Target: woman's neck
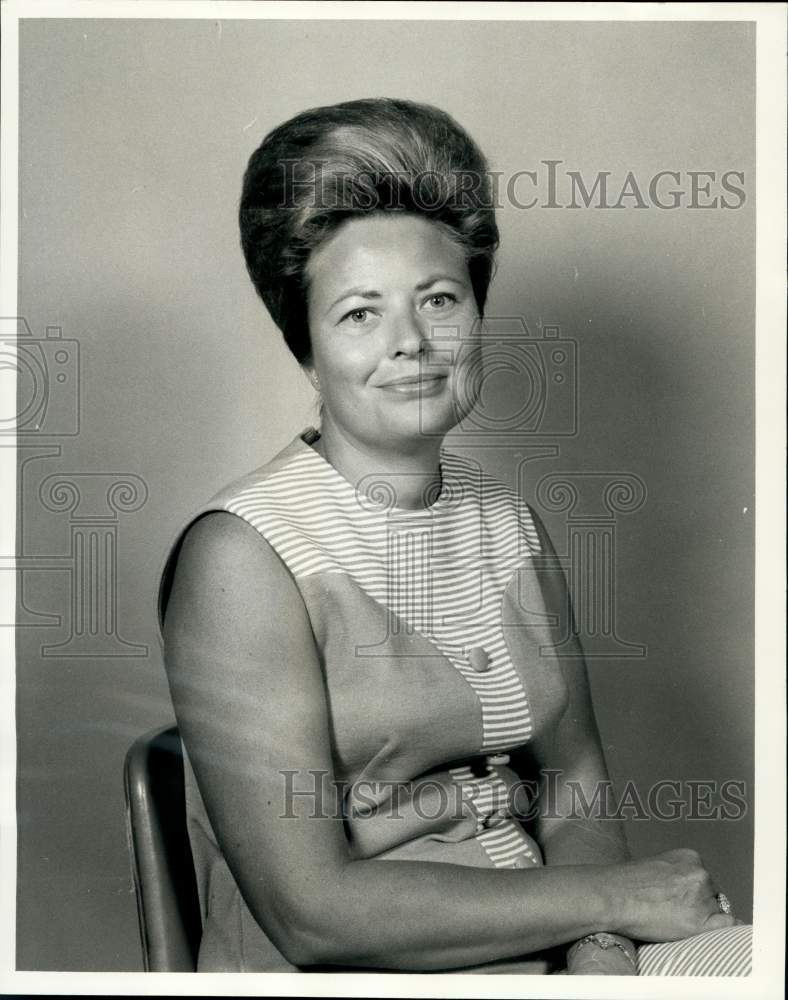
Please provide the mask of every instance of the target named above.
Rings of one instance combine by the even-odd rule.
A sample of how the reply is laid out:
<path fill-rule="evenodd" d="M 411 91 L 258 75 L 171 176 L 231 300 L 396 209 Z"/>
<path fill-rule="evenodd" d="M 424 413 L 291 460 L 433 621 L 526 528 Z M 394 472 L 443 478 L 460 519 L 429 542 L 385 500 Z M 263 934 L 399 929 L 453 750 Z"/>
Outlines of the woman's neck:
<path fill-rule="evenodd" d="M 393 506 L 413 510 L 431 506 L 437 498 L 442 486 L 440 460 L 441 439 L 423 438 L 408 452 L 391 447 L 375 446 L 353 439 L 328 424 L 321 429 L 320 437 L 312 447 L 361 493 L 372 496 L 384 489 Z"/>

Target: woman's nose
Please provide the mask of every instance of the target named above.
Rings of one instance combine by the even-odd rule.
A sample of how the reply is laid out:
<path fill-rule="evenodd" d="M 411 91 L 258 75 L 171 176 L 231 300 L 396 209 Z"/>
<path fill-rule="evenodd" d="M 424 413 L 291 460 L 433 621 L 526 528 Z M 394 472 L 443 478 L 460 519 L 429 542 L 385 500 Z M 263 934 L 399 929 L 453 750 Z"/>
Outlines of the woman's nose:
<path fill-rule="evenodd" d="M 404 355 L 409 356 L 417 355 L 423 352 L 429 332 L 424 328 L 418 317 L 409 312 L 393 317 L 389 343 L 390 356 Z"/>

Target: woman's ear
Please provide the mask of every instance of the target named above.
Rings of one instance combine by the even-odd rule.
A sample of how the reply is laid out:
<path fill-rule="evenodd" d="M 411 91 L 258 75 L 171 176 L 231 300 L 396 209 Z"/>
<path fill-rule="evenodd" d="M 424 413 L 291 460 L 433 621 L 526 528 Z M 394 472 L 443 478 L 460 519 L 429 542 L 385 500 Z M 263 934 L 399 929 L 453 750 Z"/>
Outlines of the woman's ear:
<path fill-rule="evenodd" d="M 302 367 L 309 380 L 315 389 L 319 392 L 320 386 L 319 378 L 312 364 L 304 364 Z"/>

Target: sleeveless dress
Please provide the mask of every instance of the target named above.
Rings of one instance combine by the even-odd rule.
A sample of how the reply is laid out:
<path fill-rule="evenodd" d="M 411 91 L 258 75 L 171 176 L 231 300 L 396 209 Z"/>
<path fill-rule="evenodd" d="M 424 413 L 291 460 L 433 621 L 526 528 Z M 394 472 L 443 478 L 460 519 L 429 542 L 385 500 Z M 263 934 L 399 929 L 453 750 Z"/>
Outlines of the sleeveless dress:
<path fill-rule="evenodd" d="M 353 857 L 386 860 L 421 860 L 476 867 L 523 868 L 543 865 L 540 848 L 512 808 L 527 806 L 527 788 L 511 765 L 510 754 L 558 722 L 569 696 L 558 657 L 549 655 L 571 613 L 562 572 L 541 521 L 515 491 L 485 474 L 472 458 L 441 449 L 441 490 L 417 510 L 398 507 L 389 487 L 370 476 L 355 487 L 311 447 L 320 434 L 309 427 L 263 467 L 233 482 L 191 514 L 167 556 L 161 578 L 157 615 L 162 623 L 180 545 L 189 526 L 207 511 L 228 511 L 252 525 L 273 548 L 293 578 L 307 609 L 326 682 L 336 779 L 346 788 L 346 828 Z M 185 755 L 187 821 L 204 923 L 198 971 L 297 971 L 265 935 L 247 907 L 220 850 L 190 764 Z M 697 958 L 688 959 L 687 943 L 712 940 L 709 933 L 680 943 L 678 958 L 667 945 L 644 945 L 638 951 L 643 974 L 683 974 L 664 970 L 681 959 L 692 974 L 700 974 Z M 449 971 L 543 974 L 558 970 L 549 952 Z M 723 931 L 725 956 L 749 954 L 749 928 L 736 928 L 736 941 Z M 739 958 L 733 971 L 712 974 L 748 974 Z"/>

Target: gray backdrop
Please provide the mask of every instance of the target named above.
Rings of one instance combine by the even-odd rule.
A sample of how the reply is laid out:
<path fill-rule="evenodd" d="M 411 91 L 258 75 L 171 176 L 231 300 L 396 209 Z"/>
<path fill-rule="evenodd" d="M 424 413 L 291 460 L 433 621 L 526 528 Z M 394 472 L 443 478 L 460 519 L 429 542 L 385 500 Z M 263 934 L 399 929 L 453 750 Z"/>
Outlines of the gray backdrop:
<path fill-rule="evenodd" d="M 473 134 L 505 179 L 521 169 L 538 171 L 538 191 L 522 176 L 515 193 L 534 208 L 502 208 L 500 266 L 488 309 L 492 317 L 522 317 L 534 342 L 543 343 L 553 327 L 576 349 L 577 412 L 552 414 L 540 437 L 524 426 L 501 438 L 506 407 L 523 393 L 515 375 L 499 375 L 497 438 L 458 438 L 491 472 L 520 487 L 543 515 L 560 552 L 573 537 L 605 536 L 615 542 L 615 633 L 595 636 L 602 655 L 588 663 L 611 773 L 620 786 L 632 779 L 644 795 L 659 780 L 752 782 L 753 753 L 754 27 L 746 23 L 529 23 L 30 20 L 21 22 L 20 231 L 19 311 L 31 328 L 31 353 L 49 386 L 45 406 L 28 408 L 20 456 L 22 581 L 18 654 L 19 825 L 18 964 L 20 969 L 137 970 L 141 964 L 124 828 L 121 773 L 124 754 L 135 736 L 172 718 L 155 629 L 154 592 L 164 550 L 187 512 L 231 478 L 265 461 L 315 418 L 311 390 L 255 297 L 238 248 L 236 208 L 245 161 L 268 129 L 304 107 L 364 96 L 389 95 L 427 101 L 449 110 Z M 629 823 L 630 843 L 638 855 L 686 844 L 697 847 L 744 917 L 751 915 L 752 825 L 750 813 L 736 821 L 639 819 Z M 545 160 L 555 160 L 563 203 L 570 169 L 590 180 L 607 170 L 614 203 L 629 170 L 643 188 L 661 170 L 677 171 L 685 202 L 676 210 L 636 206 L 633 197 L 618 209 L 546 207 Z M 744 171 L 746 198 L 726 196 L 737 208 L 690 209 L 690 171 L 715 171 L 708 203 L 728 170 Z M 579 513 L 608 517 L 603 525 L 543 502 L 558 475 L 596 491 Z M 628 513 L 602 505 L 605 482 L 621 479 L 647 496 Z"/>

